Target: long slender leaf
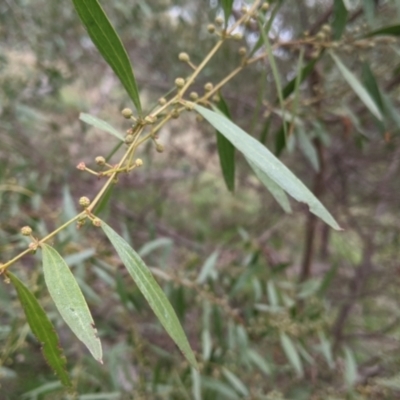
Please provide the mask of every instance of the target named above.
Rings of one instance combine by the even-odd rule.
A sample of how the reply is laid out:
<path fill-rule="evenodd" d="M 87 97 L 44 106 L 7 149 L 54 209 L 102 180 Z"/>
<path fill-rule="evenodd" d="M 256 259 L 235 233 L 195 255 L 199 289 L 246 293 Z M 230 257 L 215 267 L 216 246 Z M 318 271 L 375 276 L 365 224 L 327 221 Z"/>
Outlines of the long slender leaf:
<path fill-rule="evenodd" d="M 140 257 L 123 238 L 116 233 L 112 228 L 102 221 L 101 225 L 104 232 L 112 244 L 133 279 L 159 320 L 170 336 L 180 349 L 192 366 L 198 369 L 197 363 L 195 357 L 188 341 L 177 316 L 166 296 L 156 281 L 148 268 Z"/>
<path fill-rule="evenodd" d="M 221 5 L 223 9 L 225 18 L 225 27 L 227 26 L 229 18 L 232 12 L 233 2 L 233 0 L 220 0 Z"/>
<path fill-rule="evenodd" d="M 224 366 L 222 369 L 222 373 L 226 379 L 227 379 L 237 392 L 241 393 L 245 397 L 249 395 L 249 392 L 247 388 L 241 380 L 233 373 L 226 368 Z"/>
<path fill-rule="evenodd" d="M 43 256 L 43 268 L 46 285 L 55 304 L 64 320 L 74 333 L 86 346 L 96 360 L 102 363 L 102 351 L 100 339 L 98 337 L 90 311 L 81 290 L 68 266 L 56 250 L 47 244 L 41 244 Z"/>
<path fill-rule="evenodd" d="M 389 26 L 370 32 L 363 37 L 366 37 L 376 36 L 387 35 L 400 36 L 400 24 L 398 25 Z"/>
<path fill-rule="evenodd" d="M 237 149 L 243 153 L 246 158 L 252 162 L 266 174 L 278 185 L 297 200 L 305 203 L 310 207 L 310 211 L 319 217 L 329 225 L 335 229 L 339 230 L 341 229 L 335 220 L 322 204 L 294 174 L 263 145 L 225 117 L 201 106 L 195 104 L 195 109 L 213 126 L 221 132 Z"/>
<path fill-rule="evenodd" d="M 33 333 L 42 345 L 42 351 L 45 358 L 60 380 L 63 385 L 67 387 L 72 387 L 72 383 L 66 369 L 66 360 L 61 347 L 60 346 L 58 336 L 51 322 L 48 318 L 45 312 L 33 294 L 17 277 L 10 272 L 7 272 L 7 275 L 16 289 L 20 302 L 23 308 L 29 325 Z"/>
<path fill-rule="evenodd" d="M 380 90 L 377 82 L 368 62 L 364 62 L 362 70 L 362 76 L 365 87 L 373 99 L 375 103 L 379 109 L 382 114 L 384 110 L 384 108 Z"/>
<path fill-rule="evenodd" d="M 345 379 L 349 387 L 353 387 L 356 382 L 358 374 L 357 371 L 357 364 L 353 353 L 350 348 L 346 347 L 344 347 L 345 359 Z"/>
<path fill-rule="evenodd" d="M 137 109 L 141 114 L 141 106 L 138 89 L 131 64 L 126 51 L 120 39 L 97 0 L 72 0 L 75 8 L 87 31 L 93 42 L 105 60 L 117 75 Z"/>
<path fill-rule="evenodd" d="M 369 25 L 372 26 L 374 22 L 375 7 L 375 3 L 374 0 L 363 0 L 363 10 Z"/>
<path fill-rule="evenodd" d="M 226 185 L 229 191 L 233 192 L 235 185 L 235 148 L 217 129 L 217 145 L 219 157 L 221 168 Z M 231 119 L 230 111 L 227 104 L 220 93 L 220 99 L 217 105 L 218 110 L 220 110 L 227 118 Z"/>
<path fill-rule="evenodd" d="M 309 137 L 300 126 L 297 130 L 298 141 L 300 149 L 303 154 L 307 159 L 316 172 L 319 172 L 320 167 L 319 162 L 318 155 L 314 145 L 313 144 Z"/>
<path fill-rule="evenodd" d="M 283 189 L 279 186 L 265 173 L 252 162 L 250 160 L 246 159 L 249 164 L 258 178 L 264 185 L 272 195 L 278 203 L 286 213 L 291 213 L 292 211 L 289 200 Z"/>
<path fill-rule="evenodd" d="M 360 99 L 371 112 L 378 120 L 383 120 L 382 115 L 374 101 L 368 92 L 355 76 L 342 62 L 338 56 L 331 52 L 330 54 L 337 66 L 339 70 L 347 82 Z"/>
<path fill-rule="evenodd" d="M 280 336 L 281 344 L 284 351 L 289 361 L 299 376 L 303 376 L 304 373 L 302 363 L 300 357 L 296 348 L 293 342 L 290 338 L 289 336 L 284 333 L 281 333 Z"/>
<path fill-rule="evenodd" d="M 124 141 L 124 138 L 122 134 L 116 129 L 112 126 L 106 122 L 96 117 L 86 113 L 80 113 L 79 117 L 82 121 L 99 129 L 109 133 L 118 138 L 119 140 Z"/>
<path fill-rule="evenodd" d="M 332 25 L 333 29 L 333 36 L 335 40 L 339 40 L 341 37 L 345 29 L 347 21 L 348 13 L 347 9 L 343 1 L 344 0 L 335 0 L 334 3 L 333 8 L 334 6 L 333 11 L 334 17 Z"/>

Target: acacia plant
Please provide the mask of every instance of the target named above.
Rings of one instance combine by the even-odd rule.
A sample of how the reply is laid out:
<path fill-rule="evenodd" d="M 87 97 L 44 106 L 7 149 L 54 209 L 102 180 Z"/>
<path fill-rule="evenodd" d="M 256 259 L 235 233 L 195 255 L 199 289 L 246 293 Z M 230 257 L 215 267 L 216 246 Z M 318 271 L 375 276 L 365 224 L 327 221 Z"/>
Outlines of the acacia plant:
<path fill-rule="evenodd" d="M 215 128 L 218 152 L 223 175 L 227 187 L 231 192 L 234 188 L 235 170 L 235 150 L 241 152 L 258 177 L 285 211 L 292 212 L 287 194 L 296 200 L 307 204 L 311 212 L 335 230 L 340 230 L 339 225 L 313 193 L 275 156 L 262 143 L 251 136 L 230 120 L 228 108 L 220 91 L 235 77 L 257 62 L 268 60 L 274 76 L 283 124 L 282 133 L 286 143 L 291 137 L 296 121 L 295 111 L 299 86 L 308 77 L 317 61 L 324 53 L 328 53 L 347 82 L 368 109 L 379 121 L 382 117 L 381 112 L 369 93 L 346 67 L 335 52 L 335 42 L 316 37 L 309 37 L 290 43 L 271 43 L 268 34 L 275 16 L 268 4 L 257 0 L 249 7 L 244 7 L 233 23 L 231 19 L 233 0 L 221 0 L 224 18 L 218 17 L 214 23 L 208 26 L 209 33 L 215 35 L 215 44 L 197 66 L 192 62 L 189 54 L 183 52 L 179 54 L 179 60 L 188 65 L 188 76 L 177 77 L 171 90 L 151 109 L 143 110 L 131 63 L 121 41 L 97 0 L 73 0 L 75 8 L 94 44 L 115 73 L 132 101 L 136 111 L 126 108 L 122 110 L 122 116 L 131 122 L 126 136 L 104 121 L 87 114 L 81 114 L 81 120 L 115 136 L 124 150 L 119 162 L 113 166 L 109 162 L 109 157 L 94 155 L 97 167 L 89 168 L 81 161 L 77 166 L 78 170 L 89 173 L 105 182 L 92 200 L 83 195 L 79 200 L 82 211 L 46 236 L 38 239 L 28 226 L 21 228 L 21 234 L 32 238 L 28 248 L 8 261 L 4 260 L 0 267 L 0 273 L 14 285 L 32 331 L 42 345 L 44 356 L 63 384 L 70 388 L 72 384 L 65 367 L 65 359 L 54 329 L 45 312 L 31 291 L 10 271 L 10 267 L 26 255 L 38 251 L 42 252 L 44 277 L 49 292 L 64 321 L 85 345 L 96 360 L 102 363 L 102 349 L 92 316 L 77 282 L 63 258 L 49 243 L 61 231 L 74 224 L 79 228 L 90 221 L 95 229 L 100 228 L 112 244 L 129 273 L 167 332 L 193 367 L 198 368 L 197 361 L 173 308 L 149 269 L 133 248 L 104 221 L 97 216 L 102 204 L 110 199 L 112 187 L 117 184 L 119 176 L 136 172 L 144 163 L 137 155 L 138 149 L 148 141 L 152 141 L 159 152 L 165 151 L 158 139 L 159 133 L 170 120 L 178 118 L 185 112 L 195 112 Z M 259 40 L 249 49 L 242 47 L 238 48 L 241 58 L 240 63 L 221 80 L 215 83 L 207 82 L 201 94 L 192 90 L 196 80 L 213 57 L 229 41 L 241 41 L 246 28 L 260 31 Z M 299 52 L 299 72 L 285 87 L 281 86 L 273 51 L 290 45 Z M 334 33 L 338 40 L 347 21 L 337 20 Z M 303 66 L 304 48 L 313 49 L 311 60 Z M 287 108 L 286 101 L 293 92 L 296 96 L 291 110 Z M 339 10 L 337 16 L 345 11 Z"/>

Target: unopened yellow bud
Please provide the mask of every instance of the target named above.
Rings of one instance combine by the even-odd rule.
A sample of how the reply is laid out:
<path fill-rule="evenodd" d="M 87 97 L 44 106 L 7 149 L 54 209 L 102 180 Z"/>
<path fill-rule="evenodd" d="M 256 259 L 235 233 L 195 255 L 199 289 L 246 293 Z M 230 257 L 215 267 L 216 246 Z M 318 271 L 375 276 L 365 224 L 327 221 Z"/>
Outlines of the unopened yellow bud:
<path fill-rule="evenodd" d="M 175 84 L 178 88 L 182 88 L 185 84 L 185 80 L 183 78 L 179 77 L 175 79 Z"/>
<path fill-rule="evenodd" d="M 125 143 L 127 144 L 131 144 L 134 140 L 134 136 L 132 135 L 127 135 L 125 138 Z"/>
<path fill-rule="evenodd" d="M 132 110 L 128 108 L 124 108 L 121 113 L 122 114 L 124 118 L 129 119 L 133 114 Z"/>
<path fill-rule="evenodd" d="M 204 87 L 205 91 L 211 91 L 213 88 L 213 84 L 210 82 L 209 82 L 205 84 Z"/>
<path fill-rule="evenodd" d="M 199 97 L 197 92 L 191 92 L 189 95 L 190 99 L 193 100 L 197 100 L 198 98 Z"/>
<path fill-rule="evenodd" d="M 180 61 L 185 62 L 189 62 L 190 60 L 190 59 L 189 55 L 185 52 L 181 52 L 178 57 Z"/>
<path fill-rule="evenodd" d="M 268 4 L 270 3 L 266 2 L 261 6 L 262 11 L 266 11 L 268 10 L 270 5 Z"/>
<path fill-rule="evenodd" d="M 143 163 L 142 159 L 136 159 L 135 162 L 135 166 L 138 167 L 139 167 L 143 165 Z"/>
<path fill-rule="evenodd" d="M 161 143 L 157 142 L 156 143 L 156 151 L 160 153 L 162 153 L 164 151 L 164 147 Z"/>
<path fill-rule="evenodd" d="M 163 105 L 166 104 L 167 100 L 163 97 L 158 100 L 159 105 Z"/>
<path fill-rule="evenodd" d="M 243 35 L 242 34 L 238 32 L 238 33 L 233 34 L 232 37 L 233 39 L 238 41 L 242 39 L 243 37 Z"/>
<path fill-rule="evenodd" d="M 222 26 L 224 22 L 224 19 L 220 16 L 219 16 L 215 18 L 215 22 L 218 26 Z"/>
<path fill-rule="evenodd" d="M 214 25 L 213 24 L 209 24 L 207 27 L 207 31 L 210 33 L 214 33 L 216 29 Z"/>
<path fill-rule="evenodd" d="M 95 158 L 95 161 L 97 165 L 101 166 L 105 165 L 106 161 L 104 157 L 100 156 L 99 156 Z"/>
<path fill-rule="evenodd" d="M 32 228 L 28 226 L 25 226 L 21 228 L 21 234 L 25 236 L 30 236 L 32 233 Z"/>
<path fill-rule="evenodd" d="M 90 204 L 90 200 L 89 198 L 84 196 L 79 199 L 79 205 L 83 206 L 85 208 L 89 206 Z"/>
<path fill-rule="evenodd" d="M 92 220 L 92 224 L 97 227 L 101 227 L 101 220 L 99 218 L 95 218 Z"/>

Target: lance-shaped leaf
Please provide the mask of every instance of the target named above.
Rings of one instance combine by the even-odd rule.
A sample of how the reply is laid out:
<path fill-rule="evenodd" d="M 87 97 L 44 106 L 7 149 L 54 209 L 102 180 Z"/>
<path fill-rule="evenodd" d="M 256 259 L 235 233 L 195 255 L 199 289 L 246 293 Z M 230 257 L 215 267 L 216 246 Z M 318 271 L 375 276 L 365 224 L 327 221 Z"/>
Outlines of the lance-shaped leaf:
<path fill-rule="evenodd" d="M 7 275 L 14 286 L 17 292 L 19 300 L 23 308 L 29 325 L 33 333 L 37 339 L 42 345 L 42 352 L 47 362 L 54 371 L 63 385 L 69 388 L 72 388 L 72 383 L 66 369 L 66 360 L 59 343 L 59 339 L 55 330 L 51 322 L 48 318 L 45 312 L 33 294 L 16 276 L 7 271 Z"/>
<path fill-rule="evenodd" d="M 170 336 L 180 349 L 191 365 L 198 369 L 198 366 L 193 352 L 177 316 L 166 296 L 158 284 L 150 271 L 138 254 L 134 251 L 130 245 L 109 226 L 103 220 L 101 224 L 103 230 L 117 252 L 126 268 L 159 320 Z"/>
<path fill-rule="evenodd" d="M 311 212 L 319 217 L 333 228 L 339 230 L 341 229 L 337 223 L 328 211 L 322 204 L 300 180 L 278 159 L 263 145 L 232 122 L 222 115 L 218 114 L 199 105 L 195 105 L 195 109 L 215 128 L 225 136 L 237 149 L 243 153 L 245 157 L 265 173 L 279 186 L 295 199 L 308 205 Z"/>
<path fill-rule="evenodd" d="M 296 371 L 299 377 L 303 376 L 304 373 L 302 363 L 296 347 L 290 337 L 286 334 L 282 332 L 280 335 L 280 339 L 282 347 L 289 361 L 292 366 Z"/>
<path fill-rule="evenodd" d="M 100 340 L 97 335 L 97 330 L 95 329 L 94 322 L 87 304 L 83 295 L 70 269 L 63 259 L 55 249 L 50 246 L 45 244 L 41 244 L 43 256 L 43 268 L 46 285 L 53 300 L 63 319 L 74 333 L 86 346 L 96 360 L 102 363 L 102 349 Z"/>
<path fill-rule="evenodd" d="M 341 37 L 345 29 L 347 21 L 348 12 L 343 0 L 335 0 L 334 3 L 333 7 L 333 11 L 334 17 L 332 25 L 333 29 L 333 36 L 335 40 L 339 40 Z"/>
<path fill-rule="evenodd" d="M 289 200 L 286 194 L 283 189 L 279 186 L 265 173 L 252 162 L 246 159 L 249 164 L 258 178 L 264 185 L 268 190 L 283 209 L 287 214 L 292 212 Z"/>
<path fill-rule="evenodd" d="M 355 76 L 342 62 L 338 56 L 331 52 L 330 54 L 337 66 L 339 70 L 347 82 L 360 99 L 364 104 L 378 120 L 383 120 L 382 115 L 380 111 L 372 98 L 368 92 Z"/>
<path fill-rule="evenodd" d="M 126 51 L 120 39 L 97 0 L 73 0 L 75 8 L 79 16 L 87 30 L 90 37 L 97 48 L 105 60 L 110 66 L 116 74 L 126 90 L 136 107 L 139 113 L 141 113 L 141 106 L 138 89 L 131 64 Z"/>
<path fill-rule="evenodd" d="M 122 134 L 116 129 L 112 126 L 106 122 L 98 118 L 86 113 L 81 113 L 80 112 L 79 119 L 86 123 L 106 132 L 107 132 L 118 138 L 119 140 L 124 141 L 124 138 Z"/>
<path fill-rule="evenodd" d="M 388 26 L 371 32 L 365 35 L 364 37 L 379 36 L 383 35 L 387 35 L 400 36 L 400 24 L 398 25 Z"/>
<path fill-rule="evenodd" d="M 233 145 L 217 130 L 216 134 L 217 136 L 217 145 L 219 157 L 221 168 L 226 185 L 229 191 L 233 192 L 235 185 L 235 149 Z M 217 109 L 224 115 L 228 118 L 231 118 L 229 109 L 227 104 L 220 93 L 220 99 L 217 105 Z"/>
<path fill-rule="evenodd" d="M 227 26 L 229 18 L 232 12 L 233 2 L 233 0 L 220 0 L 221 5 L 223 9 L 225 18 L 225 27 Z"/>

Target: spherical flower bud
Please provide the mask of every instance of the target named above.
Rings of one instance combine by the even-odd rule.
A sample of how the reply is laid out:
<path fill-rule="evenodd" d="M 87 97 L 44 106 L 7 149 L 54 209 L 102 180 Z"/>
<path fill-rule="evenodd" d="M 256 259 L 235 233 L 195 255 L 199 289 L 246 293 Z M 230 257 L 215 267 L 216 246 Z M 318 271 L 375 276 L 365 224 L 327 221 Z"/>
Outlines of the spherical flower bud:
<path fill-rule="evenodd" d="M 224 22 L 224 19 L 220 16 L 219 16 L 215 18 L 215 22 L 218 26 L 222 26 Z"/>
<path fill-rule="evenodd" d="M 241 56 L 245 56 L 247 52 L 247 49 L 244 47 L 240 47 L 238 51 L 239 55 Z"/>
<path fill-rule="evenodd" d="M 157 142 L 156 143 L 156 151 L 160 153 L 162 153 L 164 151 L 164 147 L 161 143 Z"/>
<path fill-rule="evenodd" d="M 146 119 L 144 119 L 147 124 L 154 124 L 155 121 L 156 123 L 157 118 L 155 116 L 149 115 L 144 118 Z"/>
<path fill-rule="evenodd" d="M 233 39 L 238 41 L 242 39 L 243 37 L 243 35 L 242 34 L 238 32 L 238 33 L 233 34 L 232 37 Z"/>
<path fill-rule="evenodd" d="M 175 79 L 175 84 L 178 88 L 182 88 L 185 84 L 185 80 L 183 78 L 179 77 Z"/>
<path fill-rule="evenodd" d="M 211 91 L 213 88 L 213 84 L 211 82 L 207 82 L 209 83 L 206 83 L 204 87 L 205 91 Z"/>
<path fill-rule="evenodd" d="M 188 111 L 193 111 L 194 107 L 194 103 L 190 102 L 186 102 L 185 105 L 185 109 Z"/>
<path fill-rule="evenodd" d="M 127 144 L 131 144 L 134 140 L 134 136 L 130 134 L 126 136 L 125 139 L 125 143 Z"/>
<path fill-rule="evenodd" d="M 139 167 L 143 165 L 143 163 L 142 159 L 136 159 L 135 162 L 136 167 Z"/>
<path fill-rule="evenodd" d="M 166 104 L 167 100 L 163 97 L 158 100 L 159 105 L 163 105 Z"/>
<path fill-rule="evenodd" d="M 76 167 L 78 169 L 84 171 L 86 168 L 86 166 L 84 162 L 80 162 Z"/>
<path fill-rule="evenodd" d="M 216 28 L 215 27 L 213 24 L 209 24 L 207 27 L 207 31 L 212 34 L 213 33 L 214 33 Z"/>
<path fill-rule="evenodd" d="M 181 52 L 178 57 L 180 61 L 185 62 L 189 62 L 190 60 L 190 59 L 189 55 L 185 52 Z"/>
<path fill-rule="evenodd" d="M 25 226 L 21 228 L 21 234 L 25 236 L 30 236 L 32 233 L 32 228 L 28 226 Z"/>
<path fill-rule="evenodd" d="M 83 206 L 85 208 L 89 206 L 90 204 L 90 200 L 89 198 L 84 196 L 79 199 L 79 205 Z"/>
<path fill-rule="evenodd" d="M 102 156 L 97 156 L 95 159 L 96 164 L 100 166 L 101 166 L 105 165 L 106 161 L 104 157 Z"/>
<path fill-rule="evenodd" d="M 171 113 L 171 118 L 175 119 L 179 118 L 179 111 L 176 109 L 174 109 Z"/>
<path fill-rule="evenodd" d="M 192 100 L 196 100 L 200 97 L 199 96 L 197 92 L 191 92 L 189 95 L 190 99 Z"/>
<path fill-rule="evenodd" d="M 124 108 L 121 113 L 122 114 L 124 118 L 129 119 L 133 114 L 132 110 L 128 108 Z"/>
<path fill-rule="evenodd" d="M 324 32 L 329 34 L 331 31 L 331 26 L 327 24 L 324 24 L 322 27 L 322 31 L 324 31 Z"/>
<path fill-rule="evenodd" d="M 101 227 L 101 220 L 99 218 L 95 218 L 92 220 L 92 224 L 97 227 Z"/>
<path fill-rule="evenodd" d="M 268 10 L 270 5 L 268 4 L 270 3 L 266 2 L 261 6 L 262 11 L 266 11 Z"/>
<path fill-rule="evenodd" d="M 243 13 L 247 13 L 248 12 L 248 8 L 246 6 L 242 6 L 241 8 L 241 12 Z"/>

